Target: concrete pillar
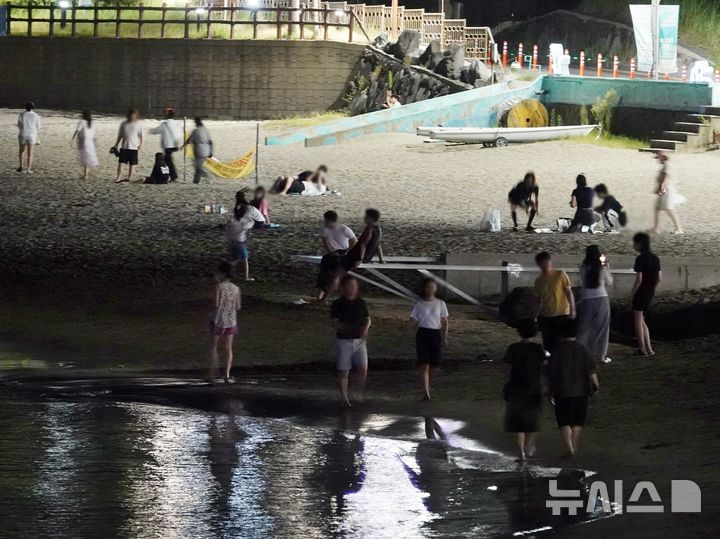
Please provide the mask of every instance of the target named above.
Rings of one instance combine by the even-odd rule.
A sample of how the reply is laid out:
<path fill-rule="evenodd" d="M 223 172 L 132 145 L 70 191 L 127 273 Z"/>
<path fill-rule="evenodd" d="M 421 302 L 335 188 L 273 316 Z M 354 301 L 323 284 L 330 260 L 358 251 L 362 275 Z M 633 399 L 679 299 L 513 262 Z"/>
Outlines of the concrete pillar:
<path fill-rule="evenodd" d="M 299 35 L 300 31 L 299 25 L 294 24 L 290 26 L 289 35 Z M 294 10 L 300 9 L 300 0 L 290 0 L 290 7 Z M 291 18 L 293 22 L 298 22 L 300 18 L 298 11 L 292 11 Z"/>

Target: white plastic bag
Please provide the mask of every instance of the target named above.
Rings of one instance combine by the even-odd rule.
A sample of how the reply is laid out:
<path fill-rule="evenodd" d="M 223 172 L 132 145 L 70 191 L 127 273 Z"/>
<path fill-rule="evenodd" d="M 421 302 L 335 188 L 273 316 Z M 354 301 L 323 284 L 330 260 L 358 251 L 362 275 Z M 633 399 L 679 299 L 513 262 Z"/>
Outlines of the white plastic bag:
<path fill-rule="evenodd" d="M 501 218 L 500 209 L 493 207 L 489 207 L 485 212 L 481 222 L 481 230 L 485 232 L 501 232 Z"/>

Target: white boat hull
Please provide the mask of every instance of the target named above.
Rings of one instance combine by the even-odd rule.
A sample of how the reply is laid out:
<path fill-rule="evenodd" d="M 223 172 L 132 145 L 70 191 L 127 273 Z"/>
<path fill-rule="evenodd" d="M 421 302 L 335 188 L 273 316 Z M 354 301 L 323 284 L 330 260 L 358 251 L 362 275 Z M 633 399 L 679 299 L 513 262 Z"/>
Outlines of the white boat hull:
<path fill-rule="evenodd" d="M 579 137 L 589 135 L 598 125 L 581 125 L 579 126 L 566 126 L 523 128 L 479 128 L 465 127 L 461 128 L 439 127 L 420 127 L 416 129 L 418 135 L 448 142 L 467 143 L 481 143 L 503 145 L 510 143 L 538 142 L 571 137 Z"/>

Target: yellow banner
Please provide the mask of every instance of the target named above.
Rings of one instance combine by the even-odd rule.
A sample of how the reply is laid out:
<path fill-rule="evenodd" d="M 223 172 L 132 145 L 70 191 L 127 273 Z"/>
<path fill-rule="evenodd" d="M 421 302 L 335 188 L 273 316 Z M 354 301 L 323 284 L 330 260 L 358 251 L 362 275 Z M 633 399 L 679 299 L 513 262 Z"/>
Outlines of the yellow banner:
<path fill-rule="evenodd" d="M 253 149 L 241 158 L 227 163 L 223 163 L 214 158 L 207 159 L 204 163 L 204 168 L 217 177 L 223 179 L 240 179 L 252 173 L 255 169 L 254 154 L 255 153 Z"/>

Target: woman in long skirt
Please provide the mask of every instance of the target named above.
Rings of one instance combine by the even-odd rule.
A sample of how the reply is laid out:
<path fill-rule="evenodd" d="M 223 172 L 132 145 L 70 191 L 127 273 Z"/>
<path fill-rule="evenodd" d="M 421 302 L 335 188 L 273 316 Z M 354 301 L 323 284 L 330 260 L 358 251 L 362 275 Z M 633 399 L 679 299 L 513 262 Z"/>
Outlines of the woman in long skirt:
<path fill-rule="evenodd" d="M 586 248 L 586 256 L 580 268 L 581 294 L 581 301 L 578 313 L 579 321 L 578 340 L 595 360 L 607 363 L 611 361 L 607 356 L 610 327 L 610 305 L 607 288 L 614 283 L 606 260 L 597 245 L 592 245 Z"/>
<path fill-rule="evenodd" d="M 77 144 L 79 162 L 83 168 L 83 174 L 82 179 L 88 179 L 90 168 L 98 167 L 99 163 L 97 158 L 95 137 L 92 125 L 92 117 L 90 111 L 84 110 L 71 140 Z"/>

